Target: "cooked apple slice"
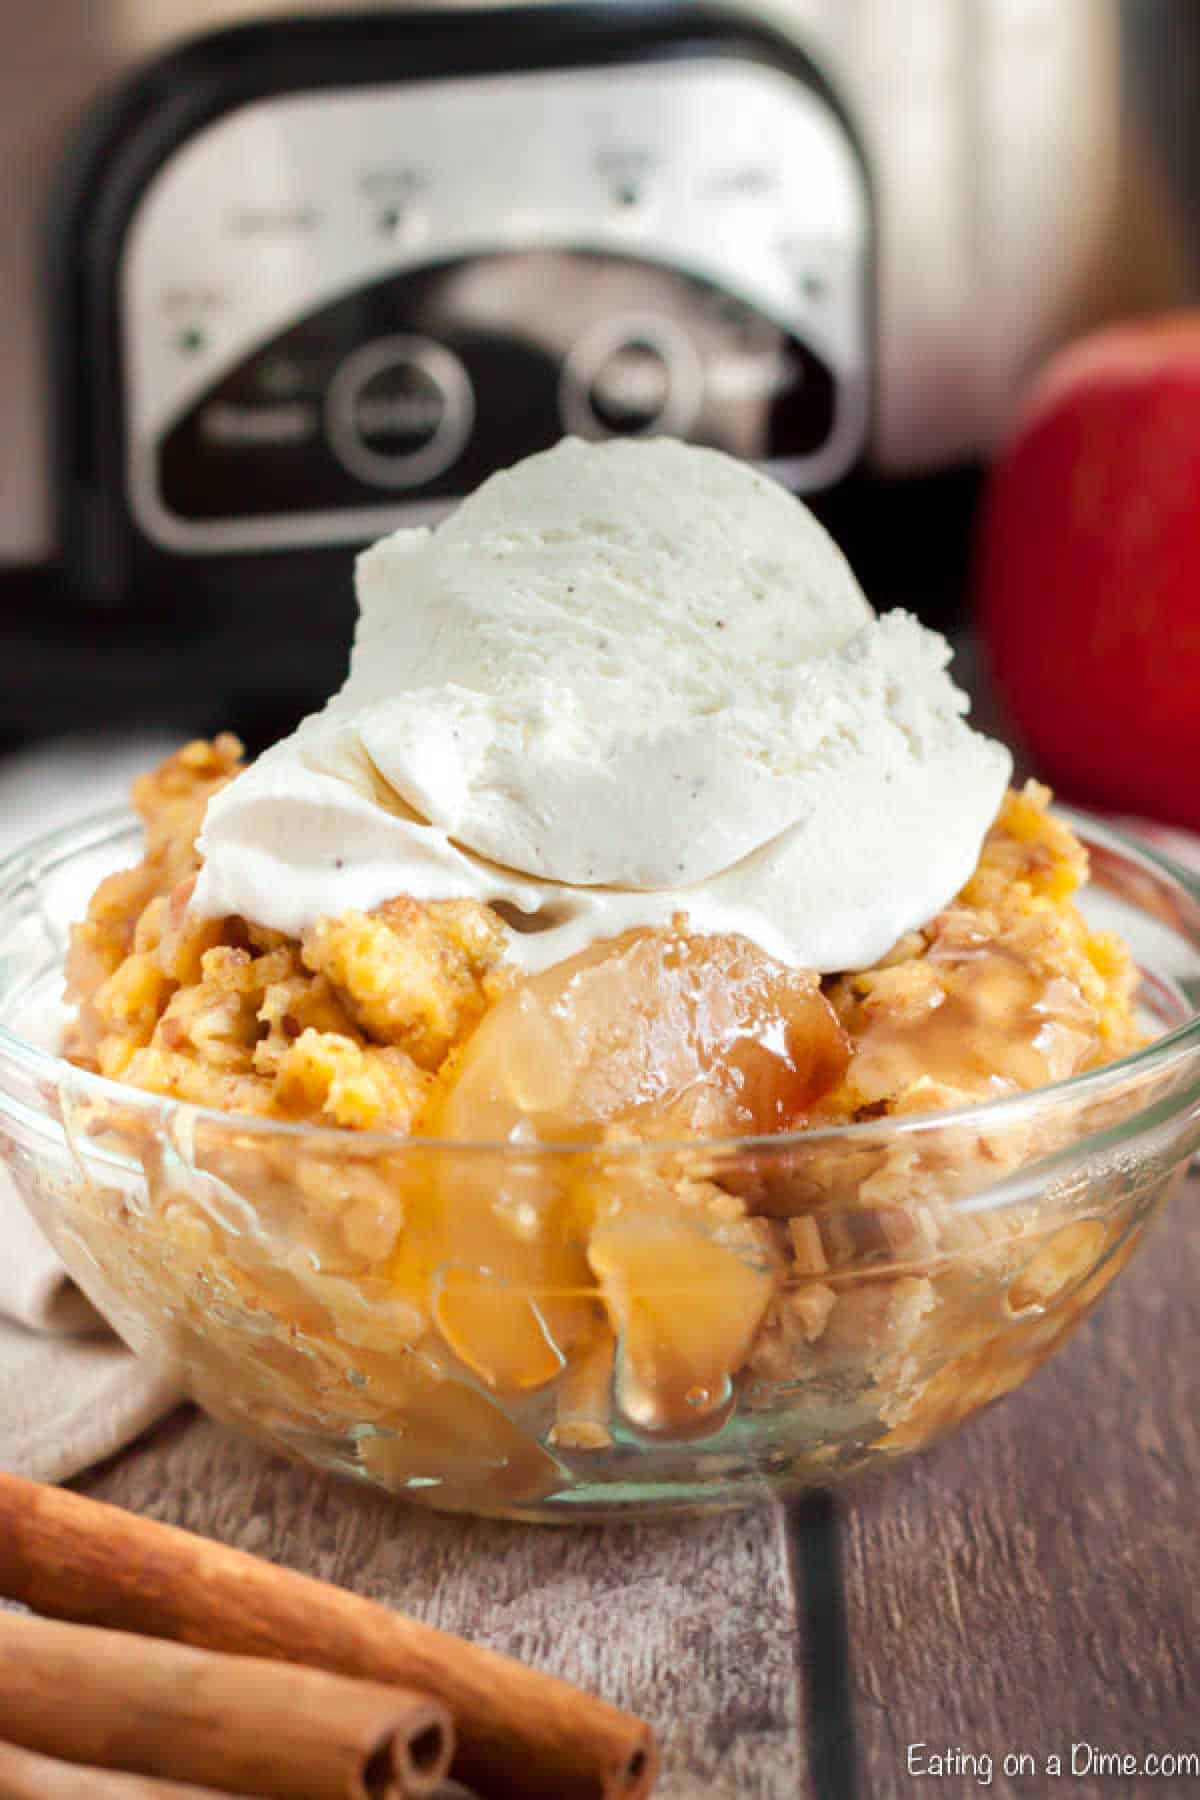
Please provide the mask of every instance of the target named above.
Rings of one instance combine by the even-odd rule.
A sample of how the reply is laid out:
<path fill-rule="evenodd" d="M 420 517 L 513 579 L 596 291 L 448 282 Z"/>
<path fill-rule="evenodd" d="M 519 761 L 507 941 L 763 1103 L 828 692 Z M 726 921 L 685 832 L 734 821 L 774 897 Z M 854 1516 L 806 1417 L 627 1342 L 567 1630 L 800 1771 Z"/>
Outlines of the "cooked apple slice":
<path fill-rule="evenodd" d="M 380 1423 L 378 1435 L 364 1435 L 357 1446 L 360 1459 L 373 1478 L 418 1500 L 427 1494 L 438 1506 L 466 1506 L 484 1512 L 508 1504 L 541 1498 L 562 1482 L 559 1464 L 494 1403 L 466 1386 L 452 1374 L 442 1373 L 430 1359 L 410 1358 L 393 1375 L 394 1411 Z"/>
<path fill-rule="evenodd" d="M 750 1220 L 726 1228 L 719 1238 L 699 1219 L 661 1214 L 629 1218 L 618 1213 L 593 1231 L 588 1253 L 619 1340 L 617 1396 L 623 1413 L 642 1430 L 680 1435 L 717 1429 L 732 1395 L 731 1377 L 744 1361 L 777 1283 L 773 1260 Z"/>
<path fill-rule="evenodd" d="M 405 1222 L 388 1269 L 396 1290 L 429 1315 L 446 1345 L 473 1372 L 502 1394 L 535 1389 L 556 1379 L 574 1342 L 589 1333 L 594 1313 L 593 1280 L 585 1258 L 583 1233 L 568 1220 L 569 1196 L 552 1175 L 527 1162 L 518 1167 L 502 1155 L 465 1149 L 431 1162 L 426 1182 L 415 1181 L 406 1197 Z"/>
<path fill-rule="evenodd" d="M 507 1391 L 537 1388 L 555 1379 L 565 1362 L 535 1301 L 485 1269 L 452 1266 L 442 1269 L 434 1279 L 433 1319 L 450 1349 L 492 1387 Z"/>
<path fill-rule="evenodd" d="M 795 1127 L 845 1070 L 848 1043 L 812 972 L 789 970 L 737 935 L 690 935 L 676 930 L 635 930 L 599 944 L 521 983 L 488 1014 L 469 1041 L 434 1129 L 455 1139 L 535 1138 L 540 1141 L 579 1141 L 610 1122 L 631 1122 L 644 1137 L 703 1136 L 772 1132 Z"/>

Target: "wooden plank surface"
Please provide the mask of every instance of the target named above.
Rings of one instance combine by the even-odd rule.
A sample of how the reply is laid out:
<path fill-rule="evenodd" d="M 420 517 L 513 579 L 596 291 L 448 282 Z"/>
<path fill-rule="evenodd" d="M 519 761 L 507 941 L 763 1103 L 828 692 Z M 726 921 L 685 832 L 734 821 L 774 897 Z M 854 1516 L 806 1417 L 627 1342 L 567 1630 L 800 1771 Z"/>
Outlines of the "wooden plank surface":
<path fill-rule="evenodd" d="M 1168 1782 L 1139 1771 L 1123 1778 L 1069 1772 L 1072 1743 L 1114 1753 L 1200 1751 L 1200 1178 L 1195 1175 L 1175 1199 L 1137 1256 L 1075 1338 L 1028 1386 L 898 1474 L 843 1502 L 843 1563 L 852 1662 L 853 1718 L 860 1791 L 867 1796 L 1039 1795 L 1200 1794 L 1200 1775 Z M 943 1780 L 907 1772 L 906 1747 L 921 1740 L 931 1753 L 949 1748 L 994 1758 L 991 1786 L 985 1791 L 968 1763 Z M 1032 1755 L 1036 1773 L 1004 1777 L 1005 1754 Z M 1046 1771 L 1052 1751 L 1063 1757 L 1061 1780 Z"/>
<path fill-rule="evenodd" d="M 774 1509 L 688 1521 L 609 1527 L 535 1527 L 438 1516 L 288 1465 L 192 1412 L 183 1412 L 120 1457 L 74 1484 L 88 1493 L 320 1576 L 569 1678 L 653 1720 L 664 1742 L 662 1800 L 801 1800 L 810 1791 L 804 1750 L 793 1593 L 782 1518 Z"/>

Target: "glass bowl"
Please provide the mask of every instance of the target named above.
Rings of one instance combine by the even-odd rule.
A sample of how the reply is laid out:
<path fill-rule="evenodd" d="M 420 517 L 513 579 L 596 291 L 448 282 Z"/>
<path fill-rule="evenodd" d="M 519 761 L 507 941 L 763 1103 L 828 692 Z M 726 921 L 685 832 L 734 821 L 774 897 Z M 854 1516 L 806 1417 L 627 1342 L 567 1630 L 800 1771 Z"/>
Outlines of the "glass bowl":
<path fill-rule="evenodd" d="M 140 825 L 122 812 L 47 837 L 0 865 L 0 1157 L 73 1276 L 136 1351 L 159 1360 L 207 1411 L 282 1451 L 436 1507 L 543 1520 L 728 1506 L 847 1477 L 918 1449 L 1024 1381 L 1076 1327 L 1125 1263 L 1200 1142 L 1200 888 L 1179 870 L 1089 820 L 1071 819 L 1093 855 L 1084 911 L 1126 935 L 1139 962 L 1150 1047 L 1096 1072 L 963 1110 L 754 1140 L 564 1148 L 443 1143 L 250 1120 L 152 1096 L 80 1071 L 53 1053 L 63 1021 L 62 973 L 68 930 L 100 878 L 140 854 Z M 452 1207 L 461 1249 L 448 1262 L 429 1221 Z"/>

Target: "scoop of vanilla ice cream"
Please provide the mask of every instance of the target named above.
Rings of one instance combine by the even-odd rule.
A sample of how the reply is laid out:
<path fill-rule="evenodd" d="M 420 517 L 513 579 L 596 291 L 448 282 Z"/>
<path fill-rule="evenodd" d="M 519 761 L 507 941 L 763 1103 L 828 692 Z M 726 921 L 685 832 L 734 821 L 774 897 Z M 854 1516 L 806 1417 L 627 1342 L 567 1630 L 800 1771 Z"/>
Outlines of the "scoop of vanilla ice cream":
<path fill-rule="evenodd" d="M 320 915 L 373 906 L 399 892 L 427 898 L 471 895 L 511 910 L 515 959 L 542 968 L 599 937 L 687 912 L 693 930 L 739 930 L 788 963 L 827 970 L 863 966 L 943 906 L 970 872 L 1011 770 L 1007 753 L 965 725 L 965 701 L 947 678 L 945 642 L 902 613 L 876 620 L 839 551 L 807 509 L 770 480 L 719 453 L 658 439 L 591 445 L 569 440 L 490 479 L 435 531 L 397 532 L 358 559 L 360 618 L 349 678 L 339 696 L 212 801 L 199 846 L 204 860 L 193 903 L 203 913 L 237 912 L 293 934 Z"/>
<path fill-rule="evenodd" d="M 358 735 L 377 769 L 411 807 L 477 853 L 554 881 L 654 889 L 706 880 L 791 823 L 802 800 L 792 776 L 797 667 L 842 644 L 872 616 L 847 565 L 813 516 L 773 482 L 725 456 L 666 440 L 595 445 L 570 440 L 489 480 L 436 532 L 400 532 L 363 554 L 357 570 L 361 623 L 348 682 L 334 711 L 358 717 Z"/>

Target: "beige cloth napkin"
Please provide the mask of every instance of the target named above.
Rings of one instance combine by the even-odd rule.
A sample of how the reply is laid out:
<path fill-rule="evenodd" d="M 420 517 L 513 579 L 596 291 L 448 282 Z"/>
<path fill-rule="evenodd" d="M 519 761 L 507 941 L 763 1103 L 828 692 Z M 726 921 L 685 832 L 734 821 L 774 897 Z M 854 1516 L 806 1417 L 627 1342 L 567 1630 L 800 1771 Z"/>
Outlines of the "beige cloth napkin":
<path fill-rule="evenodd" d="M 70 1279 L 26 1209 L 6 1171 L 0 1165 L 0 1469 L 48 1481 L 61 1481 L 113 1453 L 176 1403 L 179 1395 L 160 1373 L 137 1361 L 112 1333 Z M 125 798 L 134 775 L 155 762 L 171 745 L 145 736 L 138 741 L 75 738 L 0 759 L 0 854 L 6 854 L 26 839 Z"/>
<path fill-rule="evenodd" d="M 159 1372 L 135 1359 L 83 1297 L 28 1214 L 7 1175 L 0 1171 L 0 1469 L 47 1481 L 61 1481 L 113 1453 L 179 1401 L 177 1391 Z"/>

